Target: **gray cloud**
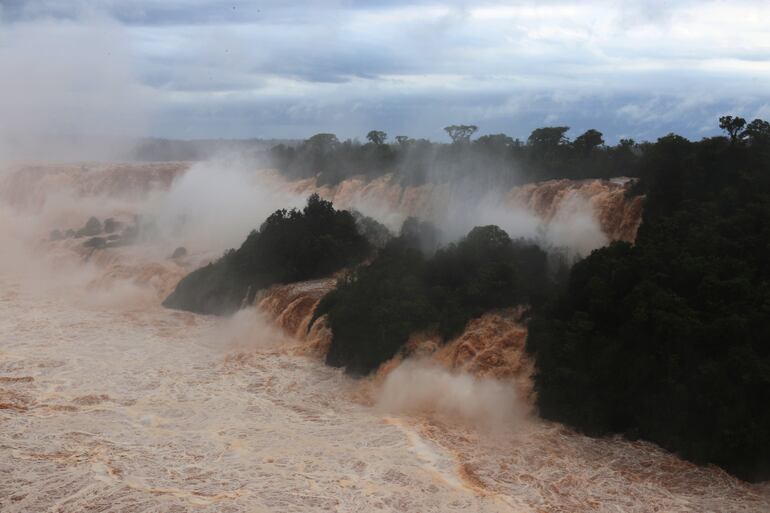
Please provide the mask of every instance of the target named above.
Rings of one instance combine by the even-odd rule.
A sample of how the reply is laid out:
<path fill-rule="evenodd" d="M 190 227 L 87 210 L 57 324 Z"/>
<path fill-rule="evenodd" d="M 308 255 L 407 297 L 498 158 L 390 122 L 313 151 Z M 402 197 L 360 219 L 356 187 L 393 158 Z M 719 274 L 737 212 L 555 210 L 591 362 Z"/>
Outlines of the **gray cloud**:
<path fill-rule="evenodd" d="M 767 110 L 770 99 L 770 39 L 762 20 L 770 19 L 770 6 L 765 2 L 715 2 L 613 1 L 411 2 L 315 1 L 258 3 L 214 0 L 36 1 L 3 0 L 0 18 L 9 28 L 42 24 L 87 28 L 94 18 L 109 18 L 126 36 L 137 90 L 156 108 L 151 128 L 154 135 L 185 137 L 301 137 L 322 130 L 352 137 L 374 127 L 415 136 L 442 137 L 441 126 L 454 122 L 475 122 L 486 132 L 502 131 L 524 137 L 532 127 L 558 122 L 580 129 L 597 126 L 612 140 L 622 137 L 651 138 L 673 130 L 695 138 L 715 130 L 715 117 L 730 110 L 749 117 Z"/>

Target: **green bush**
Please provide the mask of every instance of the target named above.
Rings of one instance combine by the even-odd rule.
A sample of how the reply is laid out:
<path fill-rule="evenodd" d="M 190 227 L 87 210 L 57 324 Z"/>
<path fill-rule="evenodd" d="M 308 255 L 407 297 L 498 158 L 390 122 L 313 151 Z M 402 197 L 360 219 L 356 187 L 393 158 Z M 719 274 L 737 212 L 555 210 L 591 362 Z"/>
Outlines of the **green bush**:
<path fill-rule="evenodd" d="M 320 199 L 318 195 L 312 195 L 303 210 L 278 210 L 266 219 L 258 231 L 252 231 L 238 250 L 229 250 L 221 259 L 191 273 L 181 280 L 175 290 L 164 302 L 164 306 L 201 313 L 228 314 L 253 301 L 258 290 L 277 283 L 286 283 L 311 279 L 329 275 L 340 269 L 361 262 L 370 252 L 370 246 L 365 237 L 359 233 L 353 215 L 346 211 L 335 210 L 331 202 Z"/>

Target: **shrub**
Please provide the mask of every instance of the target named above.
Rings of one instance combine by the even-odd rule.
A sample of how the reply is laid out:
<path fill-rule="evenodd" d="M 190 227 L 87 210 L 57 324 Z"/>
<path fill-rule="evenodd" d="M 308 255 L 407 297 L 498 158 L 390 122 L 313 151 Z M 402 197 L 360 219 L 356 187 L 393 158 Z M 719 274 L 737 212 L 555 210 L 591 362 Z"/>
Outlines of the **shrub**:
<path fill-rule="evenodd" d="M 489 310 L 529 301 L 533 282 L 540 282 L 540 286 L 547 287 L 546 256 L 538 247 L 519 241 L 512 241 L 504 231 L 495 226 L 476 227 L 460 242 L 439 250 L 429 258 L 421 250 L 421 233 L 433 233 L 428 229 L 417 230 L 419 224 L 412 220 L 406 222 L 400 236 L 387 244 L 370 265 L 360 268 L 339 282 L 337 289 L 326 295 L 316 309 L 315 318 L 327 313 L 334 338 L 326 360 L 330 365 L 345 367 L 347 371 L 357 374 L 367 374 L 397 354 L 406 343 L 410 334 L 424 329 L 436 329 L 444 339 L 460 334 L 469 320 Z M 522 277 L 524 269 L 530 276 Z"/>
<path fill-rule="evenodd" d="M 278 210 L 268 217 L 258 231 L 252 231 L 240 248 L 226 252 L 222 258 L 191 273 L 180 281 L 176 289 L 164 302 L 164 306 L 201 313 L 227 314 L 254 300 L 257 291 L 276 283 L 286 283 L 311 279 L 329 275 L 342 268 L 358 263 L 369 254 L 370 246 L 365 237 L 358 232 L 355 219 L 349 212 L 335 210 L 331 202 L 320 199 L 318 195 L 312 195 L 303 210 Z"/>

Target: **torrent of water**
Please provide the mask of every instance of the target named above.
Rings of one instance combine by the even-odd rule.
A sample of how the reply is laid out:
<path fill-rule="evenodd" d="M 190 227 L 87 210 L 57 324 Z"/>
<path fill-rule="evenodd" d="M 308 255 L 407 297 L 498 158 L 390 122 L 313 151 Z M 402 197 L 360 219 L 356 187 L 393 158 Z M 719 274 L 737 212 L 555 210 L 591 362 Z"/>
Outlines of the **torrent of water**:
<path fill-rule="evenodd" d="M 471 322 L 462 335 L 442 346 L 428 332 L 411 338 L 408 359 L 389 362 L 376 376 L 358 381 L 323 365 L 321 357 L 331 336 L 323 320 L 306 330 L 316 302 L 335 282 L 328 279 L 264 290 L 257 304 L 225 320 L 162 309 L 159 302 L 182 275 L 222 250 L 192 251 L 183 259 L 170 259 L 171 250 L 183 239 L 149 239 L 133 245 L 97 250 L 82 248 L 81 240 L 46 241 L 50 229 L 80 225 L 91 215 L 136 214 L 156 205 L 157 195 L 172 194 L 179 172 L 164 170 L 171 178 L 123 195 L 121 189 L 77 187 L 74 201 L 65 202 L 61 176 L 49 192 L 39 181 L 14 178 L 16 190 L 2 189 L 0 240 L 8 249 L 0 258 L 0 510 L 16 513 L 34 511 L 80 512 L 427 511 L 548 511 L 656 511 L 741 512 L 770 510 L 770 487 L 743 483 L 714 467 L 697 467 L 648 443 L 609 438 L 592 439 L 538 418 L 532 409 L 531 364 L 523 350 L 526 337 L 520 310 L 493 312 Z M 612 186 L 563 183 L 560 189 L 584 191 L 591 188 L 613 197 Z M 534 187 L 527 194 L 535 211 L 553 195 Z M 108 177 L 106 170 L 81 168 L 80 184 Z M 620 199 L 595 200 L 604 206 Z"/>

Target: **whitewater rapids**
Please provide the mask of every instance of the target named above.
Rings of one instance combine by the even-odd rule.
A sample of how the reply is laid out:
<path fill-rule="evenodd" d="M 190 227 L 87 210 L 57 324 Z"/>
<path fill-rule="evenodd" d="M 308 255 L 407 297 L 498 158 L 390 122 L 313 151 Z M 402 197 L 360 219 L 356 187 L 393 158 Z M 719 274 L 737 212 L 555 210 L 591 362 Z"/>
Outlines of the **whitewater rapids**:
<path fill-rule="evenodd" d="M 64 243 L 34 243 L 35 250 L 56 253 L 54 274 L 39 266 L 52 264 L 49 260 L 13 259 L 5 252 L 0 265 L 0 512 L 230 512 L 281 511 L 540 512 L 627 511 L 760 512 L 770 510 L 770 488 L 741 482 L 716 468 L 694 466 L 648 443 L 583 437 L 557 424 L 543 422 L 517 402 L 513 383 L 456 372 L 417 360 L 398 364 L 384 379 L 354 380 L 326 366 L 298 340 L 278 328 L 275 321 L 287 307 L 265 298 L 275 311 L 251 309 L 228 320 L 161 309 L 159 300 L 185 269 L 167 259 L 168 248 L 128 247 L 89 255 L 88 262 Z M 477 420 L 487 412 L 501 415 L 490 427 Z M 33 229 L 15 230 L 6 223 L 4 236 L 27 234 Z M 285 319 L 277 324 L 303 325 Z"/>
<path fill-rule="evenodd" d="M 485 511 L 504 511 L 504 501 L 479 496 L 457 476 L 453 456 L 435 444 L 423 440 L 407 425 L 381 417 L 350 399 L 354 382 L 316 360 L 276 354 L 239 351 L 220 337 L 216 320 L 160 310 L 121 311 L 80 307 L 64 299 L 26 295 L 4 280 L 0 300 L 0 335 L 3 341 L 0 363 L 0 449 L 0 504 L 6 512 L 55 511 L 188 511 L 316 511 L 331 510 L 461 511 L 473 506 Z"/>

